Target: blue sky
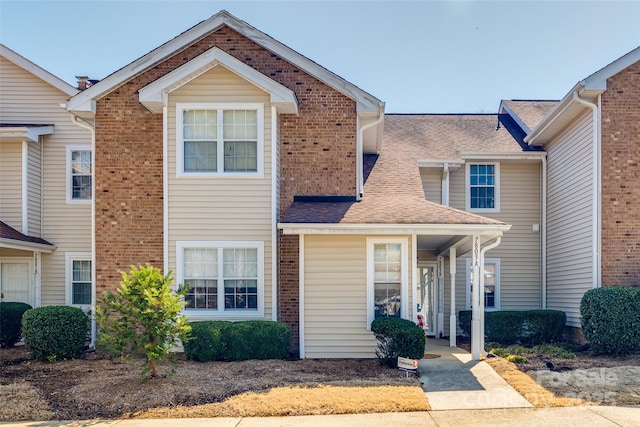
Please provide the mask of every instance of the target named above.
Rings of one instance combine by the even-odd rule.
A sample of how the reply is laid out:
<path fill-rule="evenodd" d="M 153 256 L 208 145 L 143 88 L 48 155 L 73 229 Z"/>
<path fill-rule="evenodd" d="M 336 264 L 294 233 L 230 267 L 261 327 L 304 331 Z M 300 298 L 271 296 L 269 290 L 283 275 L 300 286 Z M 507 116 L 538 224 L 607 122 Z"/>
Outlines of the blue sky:
<path fill-rule="evenodd" d="M 64 80 L 75 85 L 75 74 L 100 79 L 117 70 L 220 10 L 224 9 L 386 102 L 386 111 L 400 113 L 471 113 L 496 112 L 500 99 L 560 99 L 575 83 L 640 45 L 640 1 L 427 1 L 57 1 L 0 1 L 0 42 Z"/>

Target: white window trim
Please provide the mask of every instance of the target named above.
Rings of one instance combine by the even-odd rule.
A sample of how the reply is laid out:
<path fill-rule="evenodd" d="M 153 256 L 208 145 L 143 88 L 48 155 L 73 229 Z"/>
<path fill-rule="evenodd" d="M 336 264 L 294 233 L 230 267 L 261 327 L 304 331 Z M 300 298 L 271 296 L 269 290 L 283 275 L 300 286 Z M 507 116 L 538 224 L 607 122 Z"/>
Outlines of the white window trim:
<path fill-rule="evenodd" d="M 66 150 L 66 204 L 90 204 L 94 196 L 92 192 L 90 199 L 74 199 L 72 189 L 72 179 L 71 166 L 72 162 L 71 153 L 74 151 L 87 151 L 91 152 L 91 169 L 92 191 L 93 191 L 94 172 L 95 168 L 94 163 L 94 157 L 92 147 L 89 145 L 67 145 Z"/>
<path fill-rule="evenodd" d="M 500 213 L 500 163 L 496 162 L 467 162 L 465 165 L 465 207 L 468 212 L 485 213 Z M 493 165 L 495 173 L 494 196 L 494 208 L 471 208 L 470 191 L 470 165 Z"/>
<path fill-rule="evenodd" d="M 94 267 L 92 257 L 90 252 L 67 252 L 65 255 L 65 266 L 66 300 L 66 305 L 81 308 L 86 312 L 95 302 L 93 300 L 95 297 L 95 283 L 93 280 L 93 273 L 91 284 L 92 290 L 92 304 L 73 304 L 73 289 L 72 285 L 73 281 L 73 261 L 92 261 L 92 271 Z"/>
<path fill-rule="evenodd" d="M 494 300 L 495 302 L 495 307 L 485 307 L 485 311 L 499 311 L 501 306 L 500 302 L 501 298 L 501 274 L 500 259 L 496 258 L 485 258 L 484 262 L 486 263 L 495 264 L 496 268 L 496 287 Z M 466 306 L 467 310 L 471 310 L 471 262 L 471 258 L 467 258 L 466 261 Z M 480 299 L 484 305 L 484 294 L 482 294 Z"/>
<path fill-rule="evenodd" d="M 264 104 L 260 103 L 176 103 L 176 177 L 185 178 L 219 177 L 220 178 L 264 178 Z M 220 145 L 224 143 L 219 140 L 218 145 L 217 172 L 184 172 L 184 163 L 183 116 L 182 112 L 187 109 L 206 110 L 256 110 L 258 130 L 257 135 L 257 172 L 224 172 L 224 161 L 223 157 L 224 150 L 220 150 Z"/>
<path fill-rule="evenodd" d="M 226 311 L 222 308 L 217 310 L 195 309 L 183 309 L 188 318 L 190 316 L 201 318 L 263 318 L 265 309 L 264 304 L 265 299 L 264 292 L 264 242 L 260 241 L 176 241 L 176 284 L 184 284 L 184 249 L 194 249 L 214 248 L 218 249 L 239 248 L 256 248 L 258 259 L 258 306 L 257 310 L 232 310 Z M 219 283 L 218 293 L 221 285 L 223 294 L 224 294 L 224 285 Z"/>
<path fill-rule="evenodd" d="M 374 319 L 375 314 L 374 305 L 375 298 L 374 291 L 374 278 L 375 274 L 374 255 L 374 244 L 401 244 L 401 308 L 400 317 L 404 319 L 408 319 L 408 309 L 409 301 L 408 296 L 409 266 L 408 243 L 408 238 L 366 238 L 367 258 L 367 322 L 366 326 L 369 331 L 371 327 L 371 323 Z"/>

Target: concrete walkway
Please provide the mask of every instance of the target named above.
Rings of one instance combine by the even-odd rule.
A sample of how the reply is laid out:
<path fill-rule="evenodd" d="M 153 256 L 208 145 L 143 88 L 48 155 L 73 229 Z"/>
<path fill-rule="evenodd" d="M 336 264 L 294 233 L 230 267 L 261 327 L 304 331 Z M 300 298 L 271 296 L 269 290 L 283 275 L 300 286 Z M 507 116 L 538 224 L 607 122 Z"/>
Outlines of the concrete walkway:
<path fill-rule="evenodd" d="M 469 409 L 532 408 L 531 404 L 517 392 L 484 361 L 472 361 L 469 353 L 459 348 L 449 346 L 449 342 L 444 340 L 428 339 L 425 353 L 439 355 L 440 357 L 429 359 L 421 359 L 419 367 L 420 379 L 428 401 L 433 411 Z"/>
<path fill-rule="evenodd" d="M 166 427 L 174 426 L 199 427 L 274 427 L 278 426 L 313 427 L 339 426 L 344 427 L 422 427 L 464 427 L 468 426 L 517 427 L 573 427 L 577 426 L 600 427 L 640 427 L 640 408 L 618 407 L 571 407 L 569 408 L 524 408 L 481 410 L 467 410 L 346 415 L 333 415 L 281 417 L 176 419 L 98 420 L 9 423 L 0 423 L 0 426 L 33 427 Z"/>

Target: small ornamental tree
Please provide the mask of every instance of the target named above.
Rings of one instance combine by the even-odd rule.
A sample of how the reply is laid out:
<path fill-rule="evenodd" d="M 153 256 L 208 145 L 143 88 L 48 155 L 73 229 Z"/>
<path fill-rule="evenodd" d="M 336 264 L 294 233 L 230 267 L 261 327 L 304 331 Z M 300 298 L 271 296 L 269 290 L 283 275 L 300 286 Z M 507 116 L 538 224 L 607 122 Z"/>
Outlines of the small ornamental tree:
<path fill-rule="evenodd" d="M 165 360 L 175 363 L 175 355 L 172 350 L 179 339 L 186 341 L 191 328 L 181 311 L 184 306 L 184 299 L 190 287 L 181 284 L 174 293 L 171 287 L 173 280 L 170 273 L 164 276 L 158 268 L 147 265 L 143 267 L 132 266 L 130 273 L 121 272 L 123 279 L 115 293 L 107 291 L 96 307 L 96 320 L 99 326 L 98 344 L 113 355 L 128 359 L 132 356 L 145 358 L 142 372 L 143 376 L 150 372 L 152 378 L 157 378 L 157 366 L 160 361 Z"/>

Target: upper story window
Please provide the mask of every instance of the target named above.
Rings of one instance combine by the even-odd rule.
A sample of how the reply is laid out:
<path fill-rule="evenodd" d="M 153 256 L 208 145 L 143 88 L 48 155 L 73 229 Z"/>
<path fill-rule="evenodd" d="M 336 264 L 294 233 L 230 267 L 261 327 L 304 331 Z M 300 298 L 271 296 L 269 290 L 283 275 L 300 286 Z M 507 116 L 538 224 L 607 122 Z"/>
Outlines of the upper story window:
<path fill-rule="evenodd" d="M 252 317 L 261 316 L 264 311 L 263 302 L 264 275 L 263 270 L 263 242 L 178 242 L 177 262 L 178 280 L 189 284 L 191 288 L 185 299 L 185 309 L 197 315 L 229 317 Z"/>
<path fill-rule="evenodd" d="M 500 208 L 499 203 L 499 163 L 479 164 L 472 163 L 466 165 L 466 207 L 468 211 L 479 212 L 499 212 Z"/>
<path fill-rule="evenodd" d="M 176 132 L 177 136 L 177 176 L 261 176 L 263 172 L 263 104 L 204 104 L 176 104 L 177 122 Z"/>
<path fill-rule="evenodd" d="M 92 152 L 90 147 L 86 146 L 67 146 L 67 202 L 70 203 L 86 201 L 90 201 L 92 197 Z"/>

